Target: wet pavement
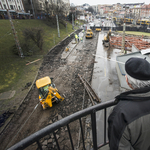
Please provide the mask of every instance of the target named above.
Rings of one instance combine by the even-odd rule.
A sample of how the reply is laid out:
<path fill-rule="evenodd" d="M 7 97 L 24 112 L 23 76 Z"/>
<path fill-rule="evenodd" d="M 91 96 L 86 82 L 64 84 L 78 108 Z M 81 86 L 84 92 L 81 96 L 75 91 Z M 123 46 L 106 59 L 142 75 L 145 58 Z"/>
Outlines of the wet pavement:
<path fill-rule="evenodd" d="M 123 91 L 120 89 L 120 85 L 118 75 L 116 69 L 116 64 L 115 59 L 116 61 L 116 56 L 120 54 L 120 50 L 118 49 L 114 49 L 112 50 L 108 48 L 105 48 L 102 44 L 102 42 L 104 35 L 103 33 L 99 33 L 99 36 L 97 48 L 97 52 L 96 54 L 94 67 L 92 79 L 92 84 L 91 82 L 92 87 L 98 96 L 102 101 L 103 102 L 114 99 L 115 95 L 116 96 Z"/>
<path fill-rule="evenodd" d="M 63 52 L 61 56 L 61 59 L 67 59 L 68 57 L 78 44 L 80 42 L 76 42 L 74 38 L 68 45 Z M 79 41 L 81 41 L 82 43 L 85 33 L 81 32 L 77 35 L 79 35 Z M 72 62 L 74 59 L 76 58 L 72 58 Z M 81 40 L 82 37 L 82 42 Z M 68 48 L 68 49 L 67 50 L 67 48 Z"/>
<path fill-rule="evenodd" d="M 103 33 L 99 33 L 99 37 L 97 46 L 97 50 L 95 60 L 94 68 L 93 72 L 92 81 L 91 85 L 94 90 L 100 99 L 101 99 L 102 103 L 113 99 L 122 92 L 124 92 L 126 89 L 121 88 L 116 68 L 116 64 L 115 59 L 116 61 L 116 56 L 119 55 L 121 50 L 117 49 L 113 49 L 105 48 L 102 43 L 102 41 L 104 37 L 104 33 L 102 32 Z M 97 137 L 98 145 L 99 145 L 104 142 L 103 141 L 104 133 L 103 134 L 104 128 L 104 124 L 103 111 L 99 111 L 96 115 L 97 119 Z"/>

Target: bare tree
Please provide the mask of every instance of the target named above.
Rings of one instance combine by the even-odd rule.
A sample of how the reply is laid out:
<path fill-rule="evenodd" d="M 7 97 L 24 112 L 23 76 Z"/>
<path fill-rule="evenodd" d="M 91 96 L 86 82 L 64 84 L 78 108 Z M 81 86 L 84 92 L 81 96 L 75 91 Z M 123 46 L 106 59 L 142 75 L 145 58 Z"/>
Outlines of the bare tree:
<path fill-rule="evenodd" d="M 50 17 L 51 17 L 55 15 L 58 15 L 59 19 L 61 19 L 67 14 L 66 10 L 69 8 L 67 8 L 68 6 L 61 0 L 57 0 L 56 4 L 55 2 L 54 4 L 53 0 L 49 0 L 51 1 L 49 2 L 46 0 L 45 1 L 45 11 L 49 18 Z"/>
<path fill-rule="evenodd" d="M 25 28 L 27 29 L 23 30 L 24 40 L 25 38 L 26 44 L 29 44 L 29 42 L 33 41 L 42 52 L 43 45 L 43 41 L 44 31 L 42 28 Z"/>
<path fill-rule="evenodd" d="M 88 11 L 92 13 L 94 13 L 94 11 L 93 7 L 90 6 L 87 10 Z"/>

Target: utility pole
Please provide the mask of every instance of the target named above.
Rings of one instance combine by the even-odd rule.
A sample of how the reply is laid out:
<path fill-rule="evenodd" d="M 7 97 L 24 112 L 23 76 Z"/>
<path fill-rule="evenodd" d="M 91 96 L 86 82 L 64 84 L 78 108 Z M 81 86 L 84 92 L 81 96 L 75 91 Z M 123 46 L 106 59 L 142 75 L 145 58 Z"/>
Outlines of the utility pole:
<path fill-rule="evenodd" d="M 123 25 L 123 29 L 122 42 L 122 46 L 121 51 L 123 54 L 125 50 L 125 55 L 127 53 L 125 49 L 125 29 L 126 25 L 125 22 L 126 12 L 126 8 L 130 8 L 125 6 L 122 8 L 125 8 L 124 23 Z"/>
<path fill-rule="evenodd" d="M 19 40 L 18 39 L 17 32 L 15 30 L 11 16 L 8 9 L 7 8 L 7 13 L 9 18 L 10 24 L 11 22 L 11 26 L 13 33 L 14 37 L 17 49 L 18 49 L 18 53 L 20 57 L 24 57 L 22 50 L 20 46 Z"/>
<path fill-rule="evenodd" d="M 67 22 L 66 25 L 66 34 L 68 31 L 67 26 Z"/>
<path fill-rule="evenodd" d="M 123 30 L 122 41 L 122 45 L 121 52 L 124 53 L 125 45 L 125 22 L 123 25 Z"/>
<path fill-rule="evenodd" d="M 72 13 L 72 28 L 74 31 L 74 17 Z"/>
<path fill-rule="evenodd" d="M 75 9 L 75 20 L 76 18 L 76 7 Z"/>
<path fill-rule="evenodd" d="M 34 18 L 35 20 L 36 18 L 34 10 L 33 4 L 32 0 L 30 0 L 31 2 L 33 12 Z"/>
<path fill-rule="evenodd" d="M 113 15 L 112 13 L 111 24 L 111 32 L 113 28 L 112 29 L 113 25 Z"/>
<path fill-rule="evenodd" d="M 150 16 L 149 19 L 148 27 L 149 29 L 150 20 Z"/>
<path fill-rule="evenodd" d="M 57 26 L 58 34 L 59 39 L 60 38 L 60 34 L 59 27 L 58 16 L 56 15 Z"/>

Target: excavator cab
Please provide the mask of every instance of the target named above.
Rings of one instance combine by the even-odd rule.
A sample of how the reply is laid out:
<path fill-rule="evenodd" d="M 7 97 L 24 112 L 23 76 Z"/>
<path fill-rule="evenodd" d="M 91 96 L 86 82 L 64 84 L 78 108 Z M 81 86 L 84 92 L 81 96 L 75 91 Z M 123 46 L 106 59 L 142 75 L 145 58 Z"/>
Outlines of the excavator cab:
<path fill-rule="evenodd" d="M 46 77 L 39 79 L 36 81 L 36 86 L 39 90 L 39 100 L 44 110 L 45 109 L 48 107 L 52 107 L 52 103 L 56 102 L 57 103 L 64 100 L 64 98 L 60 96 L 59 92 L 58 91 L 58 90 L 53 82 L 52 83 L 53 78 L 49 78 L 47 75 Z"/>

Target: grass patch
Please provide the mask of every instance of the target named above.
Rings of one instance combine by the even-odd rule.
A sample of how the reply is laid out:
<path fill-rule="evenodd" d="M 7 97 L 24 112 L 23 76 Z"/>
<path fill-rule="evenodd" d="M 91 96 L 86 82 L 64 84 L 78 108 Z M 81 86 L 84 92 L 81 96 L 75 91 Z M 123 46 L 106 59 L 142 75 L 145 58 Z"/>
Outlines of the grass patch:
<path fill-rule="evenodd" d="M 146 36 L 150 36 L 150 33 L 142 32 L 129 31 L 125 31 L 126 34 L 136 35 L 140 35 L 143 36 L 141 35 Z M 116 32 L 123 33 L 123 31 L 122 31 L 118 31 Z"/>
<path fill-rule="evenodd" d="M 39 51 L 38 47 L 33 43 L 31 43 L 30 47 L 33 51 L 33 56 L 29 57 L 22 58 L 12 53 L 12 48 L 15 44 L 14 36 L 13 35 L 10 24 L 9 20 L 0 20 L 0 25 L 1 23 L 0 30 L 0 45 L 1 49 L 0 50 L 0 80 L 0 93 L 6 91 L 14 89 L 17 89 L 19 85 L 23 86 L 22 83 L 24 84 L 28 81 L 27 78 L 32 80 L 29 81 L 32 82 L 38 69 L 43 58 L 43 55 L 46 55 L 49 50 L 55 45 L 63 39 L 70 33 L 73 32 L 71 24 L 67 22 L 67 31 L 63 24 L 59 24 L 60 28 L 60 38 L 58 37 L 57 28 L 58 27 L 51 27 L 45 24 L 43 21 L 39 20 L 13 20 L 14 25 L 15 29 L 17 32 L 18 38 L 21 44 L 27 42 L 24 39 L 22 32 L 25 28 L 30 28 L 39 27 L 43 29 L 45 34 L 44 35 L 44 41 L 43 50 Z M 37 59 L 41 59 L 42 60 L 38 62 L 27 66 L 26 64 Z"/>

